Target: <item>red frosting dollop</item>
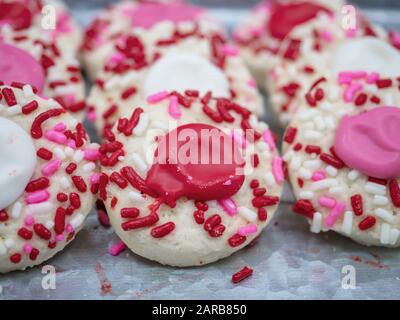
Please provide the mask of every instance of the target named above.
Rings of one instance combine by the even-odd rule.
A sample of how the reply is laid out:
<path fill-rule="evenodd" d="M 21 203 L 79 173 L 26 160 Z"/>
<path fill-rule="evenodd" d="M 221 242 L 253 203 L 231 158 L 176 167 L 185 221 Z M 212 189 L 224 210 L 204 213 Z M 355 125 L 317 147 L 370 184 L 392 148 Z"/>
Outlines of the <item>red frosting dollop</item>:
<path fill-rule="evenodd" d="M 243 169 L 244 163 L 239 146 L 234 142 L 232 137 L 227 135 L 217 128 L 206 124 L 187 124 L 177 128 L 160 139 L 155 155 L 155 161 L 147 176 L 146 181 L 147 186 L 154 190 L 164 202 L 172 206 L 175 204 L 176 200 L 183 196 L 192 199 L 200 201 L 221 200 L 229 198 L 240 189 L 244 181 Z"/>
<path fill-rule="evenodd" d="M 320 12 L 331 13 L 333 12 L 327 8 L 309 1 L 308 2 L 288 3 L 289 4 L 280 3 L 276 2 L 272 3 L 271 10 L 271 15 L 268 24 L 268 28 L 271 35 L 275 38 L 282 40 L 297 26 L 315 18 Z"/>
<path fill-rule="evenodd" d="M 18 2 L 0 2 L 0 25 L 9 24 L 14 29 L 18 31 L 26 29 L 30 27 L 32 22 L 32 15 L 28 7 L 22 3 Z"/>
<path fill-rule="evenodd" d="M 336 153 L 347 166 L 363 173 L 368 176 L 383 179 L 388 179 L 400 177 L 400 141 L 399 137 L 400 119 L 400 108 L 392 107 L 379 107 L 367 112 L 362 113 L 354 116 L 347 116 L 343 117 L 336 133 L 334 149 Z"/>

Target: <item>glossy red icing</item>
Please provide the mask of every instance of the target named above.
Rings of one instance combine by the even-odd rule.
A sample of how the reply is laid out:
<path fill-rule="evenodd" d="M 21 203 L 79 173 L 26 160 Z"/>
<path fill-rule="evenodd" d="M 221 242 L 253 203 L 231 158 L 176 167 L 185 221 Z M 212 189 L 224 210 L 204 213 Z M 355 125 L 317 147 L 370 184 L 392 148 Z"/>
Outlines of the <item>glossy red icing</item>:
<path fill-rule="evenodd" d="M 23 3 L 15 2 L 0 2 L 0 25 L 9 24 L 16 30 L 22 30 L 30 27 L 32 20 L 32 15 L 28 7 L 26 7 Z"/>

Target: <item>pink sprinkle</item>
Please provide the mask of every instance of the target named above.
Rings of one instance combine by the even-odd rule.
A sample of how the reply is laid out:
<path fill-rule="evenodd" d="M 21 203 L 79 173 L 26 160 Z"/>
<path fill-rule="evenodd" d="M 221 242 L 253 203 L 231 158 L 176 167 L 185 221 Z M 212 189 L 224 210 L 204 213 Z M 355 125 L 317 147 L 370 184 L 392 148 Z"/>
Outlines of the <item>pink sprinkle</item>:
<path fill-rule="evenodd" d="M 353 28 L 355 29 L 350 29 L 346 30 L 346 37 L 348 38 L 352 38 L 356 36 L 357 32 L 357 28 Z"/>
<path fill-rule="evenodd" d="M 95 185 L 99 183 L 100 178 L 100 174 L 99 173 L 95 173 L 91 175 L 90 179 L 91 185 Z"/>
<path fill-rule="evenodd" d="M 229 45 L 225 45 L 222 47 L 222 51 L 225 55 L 230 56 L 238 56 L 239 54 L 239 50 L 235 47 Z"/>
<path fill-rule="evenodd" d="M 316 181 L 324 180 L 326 177 L 326 175 L 324 171 L 320 170 L 316 171 L 315 171 L 312 176 L 312 180 L 315 182 Z"/>
<path fill-rule="evenodd" d="M 48 200 L 50 196 L 49 192 L 46 190 L 40 190 L 42 191 L 38 191 L 26 194 L 25 199 L 26 203 L 29 204 L 34 204 L 44 202 Z"/>
<path fill-rule="evenodd" d="M 56 124 L 53 129 L 56 131 L 60 132 L 64 132 L 66 129 L 67 128 L 65 123 L 63 122 L 59 122 L 61 123 Z"/>
<path fill-rule="evenodd" d="M 242 132 L 238 132 L 238 130 L 233 129 L 231 133 L 231 135 L 234 141 L 240 146 L 244 149 L 246 148 L 246 139 L 243 137 Z"/>
<path fill-rule="evenodd" d="M 268 129 L 266 129 L 263 134 L 263 138 L 265 142 L 266 142 L 269 147 L 270 151 L 271 151 L 275 150 L 276 147 L 274 139 L 270 130 Z"/>
<path fill-rule="evenodd" d="M 89 111 L 87 117 L 89 121 L 94 122 L 95 122 L 97 118 L 96 113 L 93 109 L 92 111 Z"/>
<path fill-rule="evenodd" d="M 24 244 L 23 247 L 23 251 L 27 254 L 29 255 L 31 252 L 33 248 L 30 244 Z"/>
<path fill-rule="evenodd" d="M 54 130 L 50 130 L 45 133 L 45 137 L 50 141 L 60 144 L 65 144 L 67 140 L 67 137 L 62 133 Z"/>
<path fill-rule="evenodd" d="M 247 85 L 248 83 L 249 87 L 253 88 L 257 88 L 257 86 L 256 82 L 252 79 L 250 79 L 249 81 L 248 79 Z"/>
<path fill-rule="evenodd" d="M 66 229 L 67 233 L 71 233 L 75 231 L 71 224 L 67 224 Z"/>
<path fill-rule="evenodd" d="M 245 236 L 256 233 L 258 229 L 256 225 L 254 224 L 248 224 L 247 226 L 241 227 L 238 230 L 238 234 L 242 236 Z"/>
<path fill-rule="evenodd" d="M 369 74 L 368 75 L 366 79 L 366 82 L 369 84 L 373 84 L 377 82 L 380 78 L 380 74 L 376 72 L 373 72 Z"/>
<path fill-rule="evenodd" d="M 108 251 L 109 251 L 109 254 L 113 256 L 117 256 L 124 251 L 127 247 L 124 242 L 121 241 L 111 246 Z"/>
<path fill-rule="evenodd" d="M 91 149 L 89 148 L 84 150 L 84 159 L 90 161 L 96 161 L 98 160 L 100 156 L 100 152 L 96 149 Z"/>
<path fill-rule="evenodd" d="M 69 139 L 67 142 L 67 146 L 73 149 L 76 149 L 76 143 L 73 139 Z"/>
<path fill-rule="evenodd" d="M 360 83 L 356 83 L 351 85 L 345 90 L 344 94 L 344 98 L 345 102 L 353 102 L 353 101 L 355 97 L 356 93 L 362 89 L 362 85 Z"/>
<path fill-rule="evenodd" d="M 169 96 L 169 93 L 167 91 L 163 91 L 149 96 L 147 98 L 147 102 L 151 104 L 154 104 L 160 102 L 165 99 Z"/>
<path fill-rule="evenodd" d="M 392 39 L 391 39 L 393 43 L 396 47 L 400 46 L 400 32 L 393 31 L 392 34 Z"/>
<path fill-rule="evenodd" d="M 319 204 L 324 207 L 326 208 L 330 208 L 331 209 L 335 207 L 337 203 L 337 201 L 335 199 L 323 196 L 319 198 Z"/>
<path fill-rule="evenodd" d="M 219 204 L 229 216 L 235 216 L 237 213 L 237 206 L 234 200 L 232 199 L 226 199 L 222 200 L 219 200 L 218 202 Z"/>
<path fill-rule="evenodd" d="M 58 159 L 56 159 L 49 162 L 43 167 L 41 171 L 44 176 L 51 176 L 61 167 L 62 163 L 62 161 Z"/>
<path fill-rule="evenodd" d="M 272 168 L 273 174 L 277 183 L 280 184 L 282 184 L 283 183 L 285 179 L 284 178 L 283 165 L 283 161 L 281 157 L 274 157 L 272 161 Z"/>
<path fill-rule="evenodd" d="M 330 212 L 326 217 L 324 221 L 324 223 L 327 228 L 331 228 L 342 215 L 344 212 L 346 207 L 345 203 L 337 203 L 337 204 Z"/>
<path fill-rule="evenodd" d="M 60 234 L 56 236 L 56 239 L 55 237 L 56 242 L 60 242 L 64 240 L 64 235 L 62 234 Z"/>
<path fill-rule="evenodd" d="M 178 104 L 178 98 L 174 95 L 170 97 L 170 98 L 168 110 L 170 116 L 177 120 L 181 118 L 182 115 Z"/>
<path fill-rule="evenodd" d="M 109 62 L 113 63 L 117 63 L 121 62 L 124 58 L 124 56 L 123 55 L 119 53 L 116 53 L 114 54 L 110 57 Z"/>
<path fill-rule="evenodd" d="M 33 216 L 31 215 L 27 215 L 24 219 L 24 224 L 27 226 L 31 226 L 35 224 L 35 220 Z"/>
<path fill-rule="evenodd" d="M 329 31 L 328 30 L 324 30 L 321 34 L 322 38 L 327 42 L 329 43 L 332 42 L 333 38 L 333 34 Z"/>

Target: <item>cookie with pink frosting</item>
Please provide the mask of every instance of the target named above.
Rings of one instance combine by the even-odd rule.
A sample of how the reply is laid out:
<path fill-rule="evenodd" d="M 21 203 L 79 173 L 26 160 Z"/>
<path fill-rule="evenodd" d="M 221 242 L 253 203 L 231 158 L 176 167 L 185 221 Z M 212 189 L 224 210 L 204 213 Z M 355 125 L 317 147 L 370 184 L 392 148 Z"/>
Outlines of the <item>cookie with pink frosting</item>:
<path fill-rule="evenodd" d="M 82 33 L 79 26 L 73 19 L 66 5 L 61 0 L 38 0 L 34 1 L 26 0 L 0 0 L 0 26 L 9 25 L 17 34 L 21 31 L 22 35 L 30 29 L 39 29 L 50 40 L 56 42 L 59 47 L 64 51 L 70 51 L 76 54 L 80 46 L 82 38 Z"/>
<path fill-rule="evenodd" d="M 167 31 L 162 36 L 156 27 L 146 31 L 135 29 L 130 33 L 126 33 L 115 45 L 114 52 L 107 61 L 104 71 L 99 74 L 96 83 L 92 89 L 88 100 L 89 110 L 89 118 L 93 120 L 98 131 L 101 136 L 105 136 L 117 119 L 127 110 L 155 96 L 165 96 L 175 91 L 180 92 L 180 100 L 185 101 L 194 96 L 204 95 L 209 92 L 217 97 L 231 99 L 258 115 L 263 114 L 263 103 L 254 81 L 239 54 L 237 49 L 228 44 L 219 33 L 207 36 L 195 30 L 190 31 L 186 36 L 177 36 L 174 29 Z"/>
<path fill-rule="evenodd" d="M 299 25 L 305 25 L 309 23 L 317 17 L 334 15 L 339 11 L 343 4 L 343 0 L 264 0 L 252 10 L 251 14 L 238 26 L 234 33 L 234 38 L 235 42 L 240 49 L 242 56 L 247 64 L 260 87 L 264 88 L 266 75 L 267 73 L 280 60 L 277 56 L 281 43 L 290 32 Z"/>
<path fill-rule="evenodd" d="M 85 117 L 86 109 L 84 81 L 80 72 L 80 65 L 73 51 L 69 50 L 65 50 L 55 42 L 49 39 L 48 34 L 37 28 L 29 28 L 16 31 L 8 25 L 3 25 L 0 30 L 0 78 L 2 82 L 8 85 L 14 83 L 25 84 L 29 84 L 35 87 L 35 90 L 39 95 L 52 98 L 56 100 L 77 119 L 81 120 Z"/>
<path fill-rule="evenodd" d="M 335 78 L 322 78 L 308 93 L 309 97 L 304 97 L 298 111 L 294 116 L 284 136 L 284 159 L 287 163 L 291 183 L 297 200 L 293 209 L 296 213 L 305 216 L 311 225 L 311 232 L 317 233 L 332 230 L 365 245 L 392 247 L 400 247 L 400 145 L 398 137 L 398 129 L 400 125 L 400 78 L 389 78 L 373 72 L 359 70 L 342 72 Z M 315 102 L 310 104 L 310 96 Z"/>
<path fill-rule="evenodd" d="M 301 100 L 313 84 L 317 83 L 322 75 L 335 76 L 342 71 L 356 71 L 363 70 L 379 73 L 383 76 L 393 77 L 400 74 L 400 34 L 386 31 L 382 28 L 368 23 L 363 17 L 358 17 L 357 29 L 346 29 L 343 25 L 343 16 L 338 16 L 329 22 L 325 17 L 320 17 L 307 24 L 295 28 L 282 43 L 279 54 L 279 62 L 269 73 L 265 81 L 265 87 L 271 94 L 270 100 L 272 109 L 278 117 L 282 125 L 286 126 L 301 105 Z M 312 98 L 307 94 L 307 99 L 312 103 Z"/>
<path fill-rule="evenodd" d="M 24 269 L 40 264 L 53 256 L 71 242 L 82 227 L 87 215 L 93 206 L 98 187 L 99 176 L 96 163 L 99 156 L 98 145 L 91 144 L 82 124 L 65 111 L 57 102 L 51 99 L 46 100 L 36 95 L 30 85 L 17 85 L 11 86 L 0 85 L 0 164 L 0 257 L 0 273 Z"/>
<path fill-rule="evenodd" d="M 180 1 L 121 1 L 102 11 L 97 15 L 92 23 L 87 27 L 82 47 L 82 55 L 88 74 L 93 81 L 96 77 L 98 72 L 102 70 L 107 61 L 114 52 L 117 41 L 132 30 L 137 30 L 138 34 L 143 34 L 147 42 L 152 43 L 155 39 L 165 39 L 166 45 L 175 38 L 181 38 L 196 34 L 210 37 L 216 34 L 223 34 L 223 28 L 211 18 L 207 10 L 203 8 L 186 4 Z"/>
<path fill-rule="evenodd" d="M 135 253 L 162 264 L 181 267 L 204 265 L 226 257 L 241 249 L 253 241 L 270 222 L 277 208 L 285 177 L 283 162 L 276 149 L 274 136 L 265 123 L 260 122 L 250 111 L 229 99 L 215 98 L 210 94 L 203 95 L 178 93 L 154 96 L 146 102 L 136 105 L 119 119 L 99 150 L 102 169 L 99 185 L 99 196 L 104 201 L 114 230 L 124 243 Z"/>

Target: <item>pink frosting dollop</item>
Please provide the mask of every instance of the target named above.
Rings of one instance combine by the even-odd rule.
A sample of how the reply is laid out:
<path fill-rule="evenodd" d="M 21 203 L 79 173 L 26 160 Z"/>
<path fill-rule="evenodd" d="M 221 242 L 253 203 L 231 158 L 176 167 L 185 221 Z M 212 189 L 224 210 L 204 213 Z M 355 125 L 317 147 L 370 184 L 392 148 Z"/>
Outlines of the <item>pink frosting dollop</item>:
<path fill-rule="evenodd" d="M 188 5 L 181 3 L 172 3 L 168 4 L 158 3 L 143 3 L 136 6 L 125 13 L 130 16 L 132 22 L 132 26 L 145 28 L 147 29 L 162 21 L 171 21 L 175 23 L 188 21 L 192 21 L 197 20 L 199 16 L 205 12 L 204 9 L 196 6 Z"/>
<path fill-rule="evenodd" d="M 348 167 L 355 169 L 368 176 L 383 179 L 388 179 L 400 177 L 400 140 L 399 136 L 400 124 L 400 108 L 392 107 L 381 107 L 353 116 L 344 116 L 341 121 L 337 130 L 335 140 L 334 147 L 337 154 Z"/>
<path fill-rule="evenodd" d="M 35 58 L 28 53 L 16 47 L 4 43 L 0 41 L 0 80 L 9 85 L 13 82 L 18 82 L 31 85 L 37 88 L 41 93 L 43 89 L 45 81 L 45 74 L 43 68 Z"/>

